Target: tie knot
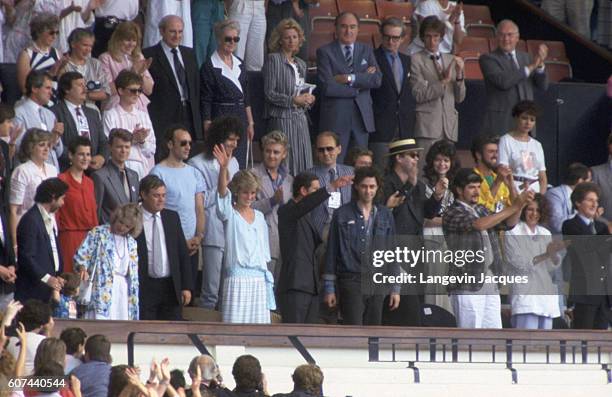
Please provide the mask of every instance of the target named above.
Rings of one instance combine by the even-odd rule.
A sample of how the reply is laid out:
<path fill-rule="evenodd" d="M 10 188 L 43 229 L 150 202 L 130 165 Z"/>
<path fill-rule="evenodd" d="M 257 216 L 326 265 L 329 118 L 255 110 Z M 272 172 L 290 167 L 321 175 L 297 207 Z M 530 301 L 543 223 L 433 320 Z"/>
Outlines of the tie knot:
<path fill-rule="evenodd" d="M 349 45 L 345 45 L 345 51 L 349 51 L 351 50 L 351 46 Z"/>
<path fill-rule="evenodd" d="M 430 59 L 434 60 L 435 61 L 441 60 L 440 59 L 440 55 L 436 54 L 432 54 L 430 57 Z"/>
<path fill-rule="evenodd" d="M 177 48 L 172 48 L 171 51 L 175 56 L 177 53 Z"/>

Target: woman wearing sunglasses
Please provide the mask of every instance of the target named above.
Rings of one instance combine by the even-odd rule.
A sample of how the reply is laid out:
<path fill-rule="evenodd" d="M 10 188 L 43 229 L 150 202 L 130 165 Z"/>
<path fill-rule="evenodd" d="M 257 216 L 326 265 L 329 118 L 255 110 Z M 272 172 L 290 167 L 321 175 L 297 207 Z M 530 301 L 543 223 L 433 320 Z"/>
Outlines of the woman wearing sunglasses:
<path fill-rule="evenodd" d="M 52 46 L 59 33 L 59 18 L 55 15 L 48 13 L 41 13 L 31 18 L 30 31 L 32 39 L 32 43 L 21 52 L 17 60 L 17 81 L 21 92 L 25 94 L 26 90 L 26 79 L 28 74 L 33 70 L 42 70 L 47 72 L 56 80 L 60 70 L 64 65 L 66 61 L 57 49 Z M 58 85 L 54 81 L 54 88 Z"/>
<path fill-rule="evenodd" d="M 213 120 L 220 116 L 233 116 L 240 119 L 246 131 L 246 139 L 241 139 L 234 153 L 235 158 L 237 159 L 241 169 L 246 168 L 247 158 L 247 140 L 252 141 L 254 134 L 254 123 L 249 100 L 247 74 L 243 61 L 233 54 L 240 39 L 240 25 L 235 20 L 224 20 L 216 24 L 214 30 L 217 41 L 217 49 L 209 59 L 205 62 L 200 70 L 201 110 L 204 123 L 204 130 L 206 134 Z"/>

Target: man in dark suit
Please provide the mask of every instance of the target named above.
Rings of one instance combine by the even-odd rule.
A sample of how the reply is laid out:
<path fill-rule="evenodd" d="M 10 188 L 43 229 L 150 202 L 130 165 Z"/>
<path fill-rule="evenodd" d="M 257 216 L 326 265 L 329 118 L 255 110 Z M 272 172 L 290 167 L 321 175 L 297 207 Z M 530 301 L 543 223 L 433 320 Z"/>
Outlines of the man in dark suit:
<path fill-rule="evenodd" d="M 519 40 L 519 28 L 512 20 L 502 20 L 497 26 L 497 39 L 498 49 L 488 54 L 483 54 L 478 60 L 484 76 L 487 102 L 485 115 L 481 133 L 492 135 L 502 135 L 508 132 L 513 126 L 511 110 L 520 100 L 534 100 L 533 93 L 535 86 L 545 91 L 548 87 L 548 80 L 544 69 L 544 65 L 548 52 L 546 45 L 541 45 L 534 60 L 528 53 L 517 51 L 516 47 Z"/>
<path fill-rule="evenodd" d="M 166 200 L 166 188 L 164 182 L 158 177 L 154 175 L 148 175 L 140 182 L 140 196 L 142 200 L 143 218 L 143 232 L 137 237 L 139 264 L 139 290 L 140 320 L 182 320 L 181 307 L 188 304 L 191 300 L 191 292 L 193 285 L 191 262 L 178 214 L 174 211 L 164 209 Z"/>
<path fill-rule="evenodd" d="M 369 89 L 378 88 L 381 84 L 382 75 L 370 46 L 355 41 L 358 35 L 359 19 L 354 13 L 347 11 L 339 14 L 335 21 L 337 41 L 333 41 L 317 50 L 317 69 L 321 100 L 319 127 L 319 131 L 332 131 L 339 135 L 343 150 L 338 158 L 342 163 L 347 151 L 353 146 L 359 146 L 364 148 L 368 146 L 368 133 L 375 131 L 372 103 Z"/>
<path fill-rule="evenodd" d="M 410 64 L 410 58 L 406 55 L 399 52 L 400 47 L 406 38 L 406 27 L 402 20 L 395 17 L 391 17 L 384 20 L 381 25 L 382 45 L 373 52 L 382 73 L 382 82 L 380 87 L 371 91 L 376 131 L 369 139 L 369 147 L 374 154 L 374 161 L 380 168 L 384 168 L 385 155 L 388 150 L 388 143 L 396 139 L 408 138 L 411 126 L 411 114 L 406 110 L 414 100 L 409 86 Z"/>
<path fill-rule="evenodd" d="M 203 139 L 202 130 L 203 126 L 200 113 L 200 90 L 197 64 L 194 51 L 190 48 L 180 45 L 182 38 L 184 25 L 182 19 L 175 15 L 167 15 L 160 20 L 159 27 L 162 40 L 156 45 L 143 50 L 143 55 L 147 58 L 153 58 L 149 71 L 155 83 L 148 107 L 149 112 L 156 136 L 158 142 L 163 142 L 165 131 L 169 125 L 179 123 L 184 124 L 193 135 L 192 139 Z M 157 145 L 156 159 L 160 160 L 163 156 L 159 151 L 165 145 Z"/>
<path fill-rule="evenodd" d="M 312 173 L 304 172 L 295 177 L 292 188 L 293 198 L 278 209 L 278 224 L 280 249 L 283 260 L 278 283 L 278 290 L 281 314 L 284 323 L 318 323 L 319 296 L 320 286 L 318 261 L 315 254 L 315 249 L 323 241 L 312 219 L 308 214 L 319 205 L 329 198 L 331 192 L 351 183 L 351 176 L 340 177 L 332 182 L 328 188 L 321 188 L 318 177 Z"/>
<path fill-rule="evenodd" d="M 98 112 L 86 106 L 87 92 L 84 78 L 79 72 L 66 72 L 59 78 L 59 96 L 61 100 L 51 108 L 58 121 L 64 124 L 64 132 L 61 137 L 64 147 L 68 147 L 74 138 L 81 136 L 88 138 L 91 142 L 91 149 L 92 159 L 90 165 L 90 169 L 94 171 L 100 169 L 104 164 L 108 155 L 108 148 L 106 135 L 104 133 L 102 123 Z M 63 171 L 69 167 L 68 150 L 64 150 L 64 153 L 59 157 L 60 170 Z"/>
<path fill-rule="evenodd" d="M 96 201 L 98 208 L 98 218 L 101 224 L 109 222 L 112 211 L 119 206 L 125 204 L 138 202 L 138 193 L 139 185 L 138 174 L 134 171 L 126 167 L 125 163 L 129 157 L 132 143 L 132 134 L 124 129 L 116 128 L 111 130 L 109 135 L 110 155 L 109 161 L 99 170 L 93 173 L 92 177 L 94 182 Z"/>
<path fill-rule="evenodd" d="M 600 191 L 596 184 L 589 182 L 577 184 L 571 195 L 571 200 L 577 212 L 576 216 L 563 222 L 562 231 L 565 239 L 570 241 L 567 254 L 571 265 L 570 288 L 570 295 L 568 301 L 574 304 L 573 317 L 573 329 L 607 329 L 612 305 L 612 281 L 610 260 L 611 246 L 607 237 L 598 237 L 610 235 L 606 224 L 596 219 L 597 215 Z"/>
<path fill-rule="evenodd" d="M 18 260 L 15 299 L 24 302 L 29 299 L 37 299 L 45 302 L 49 301 L 52 290 L 61 290 L 64 282 L 58 276 L 63 270 L 62 259 L 57 236 L 58 229 L 55 219 L 55 214 L 64 203 L 64 198 L 69 186 L 58 178 L 50 178 L 42 182 L 36 190 L 35 199 L 36 204 L 24 214 L 19 223 L 17 230 Z"/>
<path fill-rule="evenodd" d="M 0 208 L 0 310 L 3 311 L 8 303 L 12 300 L 14 296 L 16 276 L 15 258 L 12 241 L 9 232 L 7 219 L 4 210 Z"/>

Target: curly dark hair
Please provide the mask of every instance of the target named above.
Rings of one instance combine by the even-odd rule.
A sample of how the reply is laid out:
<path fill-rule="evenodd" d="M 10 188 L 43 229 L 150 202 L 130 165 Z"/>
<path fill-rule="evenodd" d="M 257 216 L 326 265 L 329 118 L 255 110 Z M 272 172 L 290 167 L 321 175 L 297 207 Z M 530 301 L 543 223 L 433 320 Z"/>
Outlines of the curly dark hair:
<path fill-rule="evenodd" d="M 448 172 L 446 176 L 451 183 L 457 171 L 460 167 L 460 164 L 457 156 L 457 152 L 454 144 L 450 141 L 444 139 L 435 142 L 430 148 L 426 156 L 424 170 L 424 175 L 430 184 L 435 184 L 439 178 L 434 168 L 434 161 L 439 154 L 450 159 L 451 164 Z"/>
<path fill-rule="evenodd" d="M 48 304 L 36 299 L 28 299 L 23 305 L 22 309 L 17 316 L 17 322 L 22 322 L 27 332 L 31 331 L 49 323 L 52 313 L 50 306 Z"/>
<path fill-rule="evenodd" d="M 261 366 L 259 360 L 255 357 L 251 355 L 242 355 L 236 359 L 232 369 L 232 374 L 235 380 L 237 390 L 261 390 L 262 375 L 263 377 Z"/>
<path fill-rule="evenodd" d="M 205 142 L 204 153 L 205 157 L 210 159 L 213 158 L 213 150 L 216 145 L 221 144 L 231 136 L 229 135 L 237 135 L 241 140 L 244 134 L 244 124 L 239 118 L 232 116 L 222 116 L 213 120 L 209 128 Z"/>
<path fill-rule="evenodd" d="M 536 193 L 534 197 L 534 201 L 533 202 L 537 203 L 540 214 L 539 224 L 547 224 L 550 217 L 550 211 L 547 199 L 541 193 Z M 528 206 L 526 206 L 521 210 L 520 220 L 524 222 L 526 221 L 526 210 Z"/>

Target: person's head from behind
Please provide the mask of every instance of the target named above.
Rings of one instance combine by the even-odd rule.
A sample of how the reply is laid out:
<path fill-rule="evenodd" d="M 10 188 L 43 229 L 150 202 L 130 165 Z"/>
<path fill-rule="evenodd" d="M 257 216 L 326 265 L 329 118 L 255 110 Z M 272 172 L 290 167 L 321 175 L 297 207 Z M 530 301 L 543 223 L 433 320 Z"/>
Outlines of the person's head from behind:
<path fill-rule="evenodd" d="M 321 396 L 323 380 L 324 380 L 324 376 L 321 370 L 317 365 L 311 364 L 305 364 L 297 367 L 294 371 L 292 377 L 294 384 L 294 390 L 305 391 L 308 395 L 317 396 Z"/>
<path fill-rule="evenodd" d="M 124 397 L 140 397 L 140 393 L 138 389 L 130 384 L 127 371 L 133 368 L 127 365 L 116 365 L 111 368 L 109 377 L 108 390 L 108 397 L 118 397 L 121 395 Z"/>
<path fill-rule="evenodd" d="M 110 364 L 112 360 L 110 352 L 111 350 L 111 344 L 109 340 L 105 336 L 100 334 L 96 334 L 88 337 L 85 343 L 85 355 L 84 357 L 87 362 L 94 361 L 98 361 Z"/>
<path fill-rule="evenodd" d="M 75 298 L 79 293 L 81 279 L 78 273 L 67 272 L 63 272 L 60 276 L 64 281 L 64 285 L 61 291 L 62 295 L 69 297 Z"/>
<path fill-rule="evenodd" d="M 232 193 L 233 199 L 238 208 L 249 208 L 256 199 L 257 192 L 260 187 L 260 183 L 258 177 L 252 172 L 248 170 L 239 170 L 234 176 L 230 182 L 228 187 Z"/>
<path fill-rule="evenodd" d="M 166 129 L 165 136 L 168 152 L 168 158 L 173 160 L 182 162 L 188 159 L 193 144 L 191 136 L 185 126 L 180 124 L 175 124 L 170 126 Z"/>
<path fill-rule="evenodd" d="M 302 172 L 295 177 L 293 183 L 292 188 L 293 198 L 298 200 L 320 189 L 320 183 L 318 178 L 315 174 L 307 172 Z"/>
<path fill-rule="evenodd" d="M 348 152 L 346 158 L 346 164 L 355 167 L 353 168 L 369 167 L 373 165 L 373 151 L 359 147 L 352 147 Z"/>
<path fill-rule="evenodd" d="M 16 319 L 17 323 L 21 322 L 27 332 L 43 333 L 46 330 L 50 330 L 53 326 L 52 312 L 49 304 L 43 302 L 35 299 L 31 299 L 23 303 L 23 308 L 19 312 Z"/>
<path fill-rule="evenodd" d="M 151 214 L 156 214 L 164 209 L 166 201 L 166 186 L 163 180 L 157 176 L 152 174 L 149 174 L 141 180 L 140 185 L 139 192 L 143 208 Z"/>
<path fill-rule="evenodd" d="M 574 186 L 580 183 L 586 182 L 590 182 L 590 169 L 586 165 L 577 162 L 569 165 L 567 171 L 566 175 L 564 179 L 564 184 L 570 186 Z"/>
<path fill-rule="evenodd" d="M 265 167 L 270 170 L 270 169 L 277 170 L 287 156 L 288 152 L 288 140 L 286 135 L 280 131 L 275 130 L 270 132 L 261 138 L 261 144 L 263 155 L 263 162 Z"/>
<path fill-rule="evenodd" d="M 335 22 L 336 36 L 339 41 L 342 45 L 350 45 L 354 44 L 357 38 L 358 33 L 359 29 L 359 18 L 356 14 L 351 11 L 343 11 L 335 18 Z"/>
<path fill-rule="evenodd" d="M 39 105 L 42 106 L 46 105 L 51 100 L 53 89 L 53 80 L 50 74 L 42 70 L 31 70 L 26 78 L 26 96 Z"/>
<path fill-rule="evenodd" d="M 572 203 L 577 212 L 584 217 L 592 220 L 596 218 L 599 205 L 599 198 L 601 194 L 601 190 L 597 184 L 590 182 L 585 182 L 576 185 L 570 197 Z"/>
<path fill-rule="evenodd" d="M 64 377 L 64 368 L 61 364 L 54 361 L 49 361 L 42 363 L 39 367 L 34 370 L 33 376 L 36 377 L 48 379 L 53 378 L 60 378 Z M 52 393 L 57 392 L 62 388 L 61 382 L 50 382 L 49 387 L 44 390 L 48 393 Z"/>
<path fill-rule="evenodd" d="M 480 192 L 480 187 L 482 180 L 480 176 L 475 173 L 473 169 L 466 168 L 462 168 L 457 171 L 452 183 L 452 191 L 455 196 L 455 198 L 469 205 L 474 205 L 478 203 Z"/>
<path fill-rule="evenodd" d="M 521 134 L 526 135 L 534 129 L 539 111 L 534 101 L 528 100 L 523 100 L 518 103 L 513 107 L 511 115 L 515 118 L 516 126 L 516 131 Z"/>
<path fill-rule="evenodd" d="M 260 363 L 258 359 L 251 355 L 242 355 L 236 359 L 232 369 L 232 374 L 236 384 L 236 389 L 243 390 L 258 390 L 262 391 L 262 385 L 263 375 Z"/>
<path fill-rule="evenodd" d="M 243 123 L 239 118 L 232 116 L 222 116 L 213 120 L 208 130 L 204 151 L 206 157 L 211 159 L 214 158 L 213 154 L 213 150 L 216 145 L 222 145 L 229 156 L 231 156 L 238 145 L 239 140 L 244 136 L 244 127 Z"/>
<path fill-rule="evenodd" d="M 439 140 L 432 145 L 427 153 L 425 160 L 424 172 L 425 176 L 432 184 L 437 182 L 441 178 L 445 177 L 452 181 L 454 174 L 459 167 L 455 145 L 451 141 L 445 140 Z"/>
<path fill-rule="evenodd" d="M 8 104 L 0 103 L 0 137 L 5 138 L 9 137 L 11 132 L 14 127 L 14 123 L 15 113 L 13 107 Z"/>
<path fill-rule="evenodd" d="M 50 214 L 57 212 L 64 204 L 65 195 L 68 189 L 68 186 L 65 182 L 58 178 L 50 178 L 45 180 L 37 187 L 34 199 L 35 202 L 44 206 Z"/>
<path fill-rule="evenodd" d="M 432 15 L 424 18 L 421 22 L 419 30 L 419 36 L 424 44 L 425 48 L 432 53 L 437 54 L 439 50 L 439 46 L 446 32 L 446 25 L 436 16 Z"/>
<path fill-rule="evenodd" d="M 326 131 L 319 133 L 316 139 L 316 145 L 317 157 L 321 165 L 328 167 L 335 167 L 337 159 L 341 152 L 342 148 L 338 135 L 330 131 Z"/>
<path fill-rule="evenodd" d="M 158 24 L 158 26 L 162 41 L 171 48 L 175 48 L 180 45 L 183 37 L 184 27 L 183 20 L 179 16 L 175 15 L 167 15 L 162 18 Z"/>
<path fill-rule="evenodd" d="M 66 352 L 66 344 L 60 339 L 52 337 L 47 338 L 42 340 L 37 348 L 34 360 L 34 372 L 36 372 L 45 365 L 50 362 L 54 362 L 59 364 L 63 367 L 65 366 Z"/>
<path fill-rule="evenodd" d="M 140 206 L 136 203 L 128 203 L 116 208 L 112 213 L 110 217 L 110 229 L 113 234 L 124 236 L 130 235 L 131 237 L 135 238 L 140 235 L 142 228 L 142 212 Z"/>
<path fill-rule="evenodd" d="M 498 156 L 498 151 L 499 137 L 495 135 L 490 135 L 484 134 L 478 136 L 473 140 L 471 148 L 471 153 L 477 166 L 483 165 L 489 170 L 493 171 L 497 168 Z"/>
<path fill-rule="evenodd" d="M 201 379 L 202 383 L 210 387 L 221 384 L 223 380 L 221 375 L 220 370 L 214 358 L 208 355 L 199 355 L 192 359 L 189 365 L 188 372 L 191 379 L 195 379 L 197 369 L 198 365 L 200 369 Z"/>
<path fill-rule="evenodd" d="M 70 328 L 66 328 L 62 331 L 60 335 L 60 339 L 65 342 L 66 348 L 66 354 L 72 355 L 77 358 L 81 358 L 84 352 L 85 343 L 87 336 L 84 330 L 75 326 Z"/>
<path fill-rule="evenodd" d="M 114 128 L 110 130 L 109 137 L 109 145 L 110 149 L 111 159 L 115 164 L 119 166 L 123 166 L 125 162 L 129 158 L 133 139 L 132 134 L 128 130 L 120 128 Z"/>

